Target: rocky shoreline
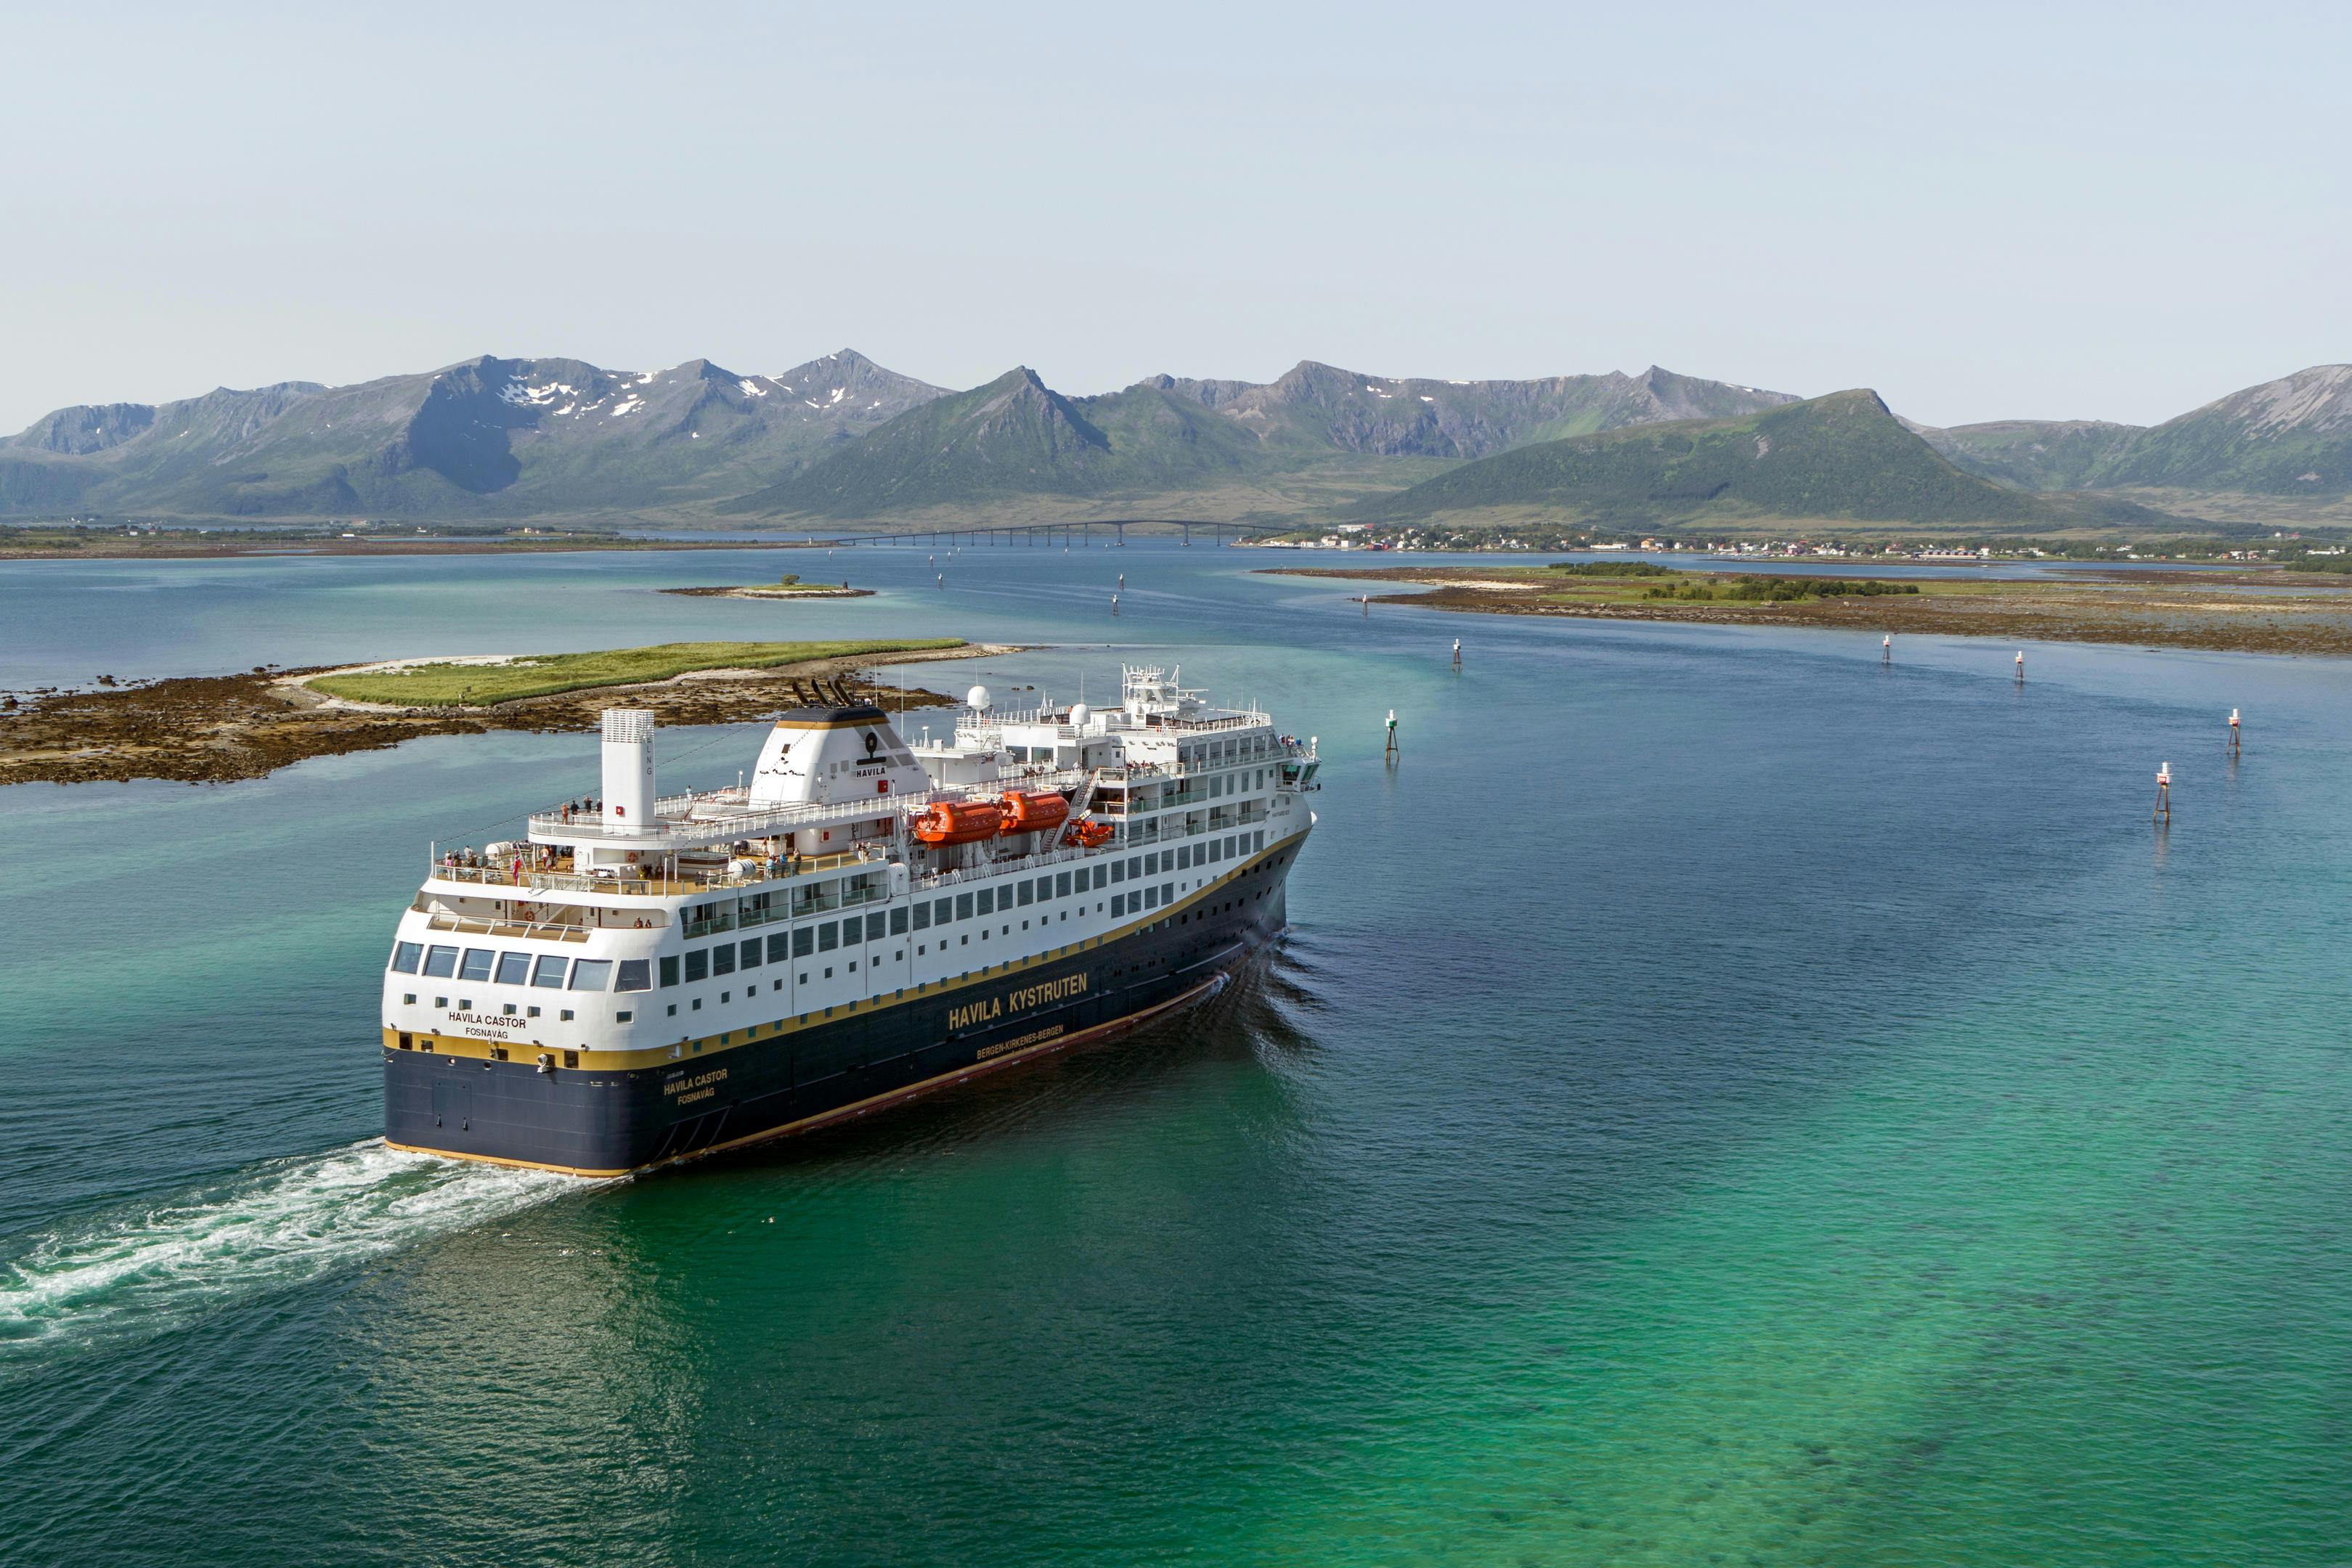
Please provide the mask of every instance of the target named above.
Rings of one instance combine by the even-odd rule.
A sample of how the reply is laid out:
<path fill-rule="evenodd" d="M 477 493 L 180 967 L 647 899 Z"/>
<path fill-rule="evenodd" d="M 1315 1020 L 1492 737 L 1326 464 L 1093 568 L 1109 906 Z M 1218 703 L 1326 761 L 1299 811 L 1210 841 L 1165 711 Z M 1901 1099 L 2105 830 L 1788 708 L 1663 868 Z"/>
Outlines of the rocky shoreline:
<path fill-rule="evenodd" d="M 952 706 L 956 698 L 919 688 L 899 690 L 859 676 L 887 664 L 985 657 L 1014 650 L 997 644 L 968 644 L 962 647 L 816 660 L 772 669 L 698 670 L 666 681 L 591 688 L 474 708 L 401 708 L 331 699 L 309 687 L 311 678 L 365 666 L 324 666 L 295 670 L 261 668 L 237 674 L 168 678 L 144 684 L 10 697 L 0 710 L 0 785 L 32 782 L 73 783 L 161 779 L 198 784 L 253 779 L 310 758 L 383 748 L 425 736 L 487 734 L 493 731 L 585 732 L 597 728 L 603 709 L 617 706 L 650 708 L 664 727 L 743 723 L 826 698 L 814 683 L 844 684 L 853 695 L 892 711 Z"/>

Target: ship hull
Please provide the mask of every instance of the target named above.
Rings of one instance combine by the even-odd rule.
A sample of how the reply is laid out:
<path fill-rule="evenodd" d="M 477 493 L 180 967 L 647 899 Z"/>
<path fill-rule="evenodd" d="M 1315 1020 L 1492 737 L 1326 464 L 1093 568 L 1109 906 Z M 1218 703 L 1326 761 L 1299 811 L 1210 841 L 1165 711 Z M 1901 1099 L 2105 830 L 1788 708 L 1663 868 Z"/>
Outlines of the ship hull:
<path fill-rule="evenodd" d="M 1164 920 L 1057 958 L 1038 958 L 922 995 L 902 996 L 740 1043 L 688 1042 L 675 1058 L 642 1067 L 563 1067 L 396 1049 L 383 1051 L 386 1144 L 400 1149 L 587 1176 L 617 1176 L 839 1123 L 970 1079 L 1123 1032 L 1210 994 L 1285 927 L 1284 855 L 1260 895 L 1197 904 Z"/>

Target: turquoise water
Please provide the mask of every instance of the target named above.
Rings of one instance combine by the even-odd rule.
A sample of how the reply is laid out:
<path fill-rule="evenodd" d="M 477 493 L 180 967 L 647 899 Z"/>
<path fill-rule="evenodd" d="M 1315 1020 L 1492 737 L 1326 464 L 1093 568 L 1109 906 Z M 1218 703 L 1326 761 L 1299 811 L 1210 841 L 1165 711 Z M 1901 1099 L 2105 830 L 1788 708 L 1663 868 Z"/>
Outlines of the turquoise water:
<path fill-rule="evenodd" d="M 1181 660 L 1188 680 L 1257 697 L 1330 758 L 1283 951 L 1212 1005 L 1158 1030 L 840 1133 L 639 1182 L 593 1186 L 394 1156 L 379 1148 L 373 1009 L 386 934 L 432 838 L 482 842 L 514 812 L 591 785 L 591 737 L 455 737 L 307 764 L 246 785 L 0 789 L 0 1559 L 11 1563 L 2332 1563 L 2352 1556 L 2352 1183 L 2344 996 L 2352 687 L 2340 663 L 2036 646 L 2021 691 L 2005 645 L 1911 638 L 1882 666 L 1875 636 L 1458 617 L 1347 603 L 1348 585 L 1251 576 L 1249 551 L 965 551 L 936 589 L 924 550 L 838 558 L 878 598 L 792 607 L 659 597 L 653 587 L 772 575 L 772 553 L 0 567 L 0 685 L 430 652 L 528 651 L 693 636 L 953 634 L 1053 646 L 923 675 L 1107 694 L 1121 656 Z M 756 729 L 671 733 L 668 780 L 732 779 Z M 2179 779 L 2170 831 L 2147 821 L 2158 761 Z M 2249 719 L 2244 759 L 2221 755 L 2229 708 Z M 1380 721 L 1395 707 L 1405 753 L 1383 767 Z"/>

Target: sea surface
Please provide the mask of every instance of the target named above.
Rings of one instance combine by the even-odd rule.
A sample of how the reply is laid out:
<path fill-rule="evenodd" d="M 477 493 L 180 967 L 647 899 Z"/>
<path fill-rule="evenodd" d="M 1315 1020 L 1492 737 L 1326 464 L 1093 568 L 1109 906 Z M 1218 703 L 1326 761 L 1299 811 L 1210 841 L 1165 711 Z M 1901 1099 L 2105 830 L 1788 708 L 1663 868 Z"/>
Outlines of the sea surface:
<path fill-rule="evenodd" d="M 2352 1559 L 2352 673 L 2342 663 L 2103 647 L 2011 645 L 1819 632 L 1472 617 L 1352 602 L 1349 583 L 1253 573 L 1318 558 L 1143 543 L 1105 547 L 0 564 L 0 687 L 428 653 L 555 651 L 691 638 L 959 634 L 1035 651 L 907 671 L 938 690 L 1108 699 L 1122 660 L 1181 664 L 1185 682 L 1261 702 L 1328 758 L 1283 945 L 1210 1005 L 1149 1031 L 832 1133 L 635 1181 L 594 1185 L 394 1155 L 382 1148 L 376 1000 L 391 929 L 435 842 L 479 844 L 597 778 L 593 736 L 436 737 L 232 785 L 15 786 L 0 804 L 0 1563 L 26 1564 L 1445 1563 L 2323 1565 Z M 730 782 L 757 751 L 759 726 L 665 733 L 664 784 Z M 654 590 L 797 571 L 880 589 L 874 599 L 790 604 L 665 597 Z M 2169 829 L 2149 820 L 2160 762 L 2177 779 Z M 2223 755 L 2229 709 L 2246 715 L 2243 758 Z"/>

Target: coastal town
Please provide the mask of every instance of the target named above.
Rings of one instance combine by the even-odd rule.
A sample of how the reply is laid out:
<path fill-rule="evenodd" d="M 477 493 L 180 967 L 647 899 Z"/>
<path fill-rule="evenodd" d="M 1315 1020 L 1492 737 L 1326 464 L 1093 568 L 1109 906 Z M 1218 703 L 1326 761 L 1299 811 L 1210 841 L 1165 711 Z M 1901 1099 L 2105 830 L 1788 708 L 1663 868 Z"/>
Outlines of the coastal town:
<path fill-rule="evenodd" d="M 1381 552 L 1552 553 L 1576 551 L 1706 555 L 1761 561 L 1811 559 L 1971 565 L 1995 561 L 2069 560 L 2123 563 L 2164 561 L 2229 562 L 2253 565 L 2347 558 L 2352 544 L 2276 529 L 2264 543 L 2251 545 L 2229 540 L 2169 537 L 2155 541 L 2043 539 L 2034 544 L 2013 538 L 1916 541 L 1801 536 L 1788 538 L 1622 536 L 1589 528 L 1526 529 L 1407 527 L 1386 529 L 1376 524 L 1343 523 L 1319 534 L 1309 530 L 1245 541 L 1248 548 Z"/>

